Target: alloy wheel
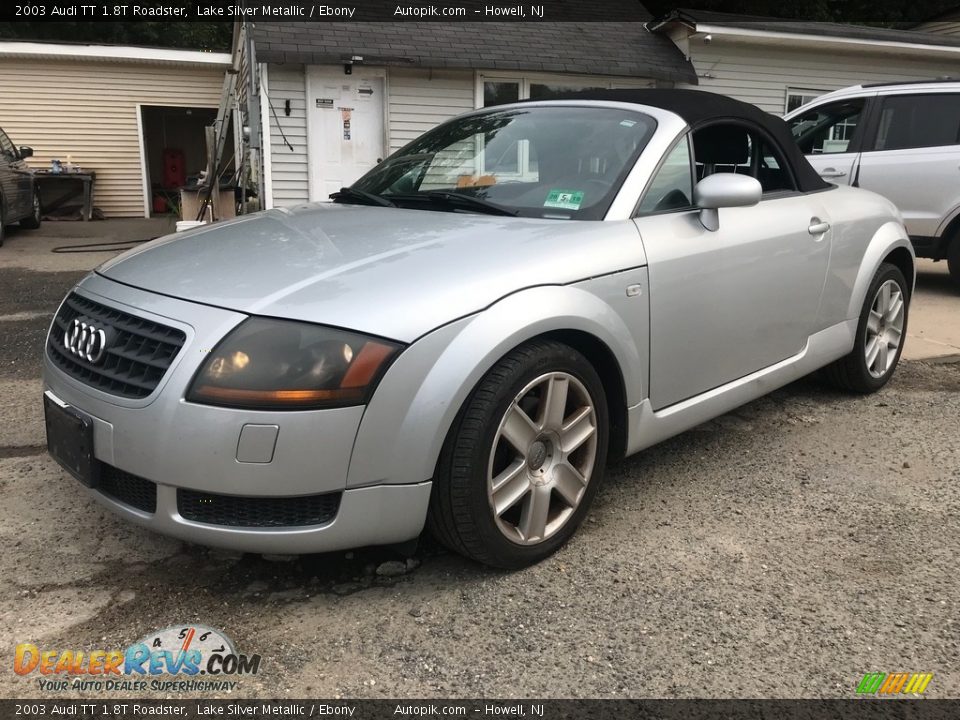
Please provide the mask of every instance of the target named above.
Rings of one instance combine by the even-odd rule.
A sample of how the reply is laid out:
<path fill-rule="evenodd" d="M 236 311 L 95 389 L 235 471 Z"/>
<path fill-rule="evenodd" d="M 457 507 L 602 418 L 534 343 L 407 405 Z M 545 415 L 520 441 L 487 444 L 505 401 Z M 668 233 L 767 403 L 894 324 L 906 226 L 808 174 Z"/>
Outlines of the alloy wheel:
<path fill-rule="evenodd" d="M 489 503 L 499 530 L 511 541 L 525 545 L 538 544 L 556 534 L 571 518 L 584 496 L 596 463 L 598 446 L 598 422 L 594 403 L 583 383 L 572 375 L 564 372 L 551 372 L 538 377 L 526 385 L 511 402 L 498 427 L 489 457 L 487 491 Z"/>
<path fill-rule="evenodd" d="M 902 339 L 905 316 L 905 305 L 902 290 L 898 283 L 891 279 L 886 281 L 878 288 L 867 319 L 864 350 L 867 369 L 872 377 L 879 378 L 887 374 L 894 365 Z"/>

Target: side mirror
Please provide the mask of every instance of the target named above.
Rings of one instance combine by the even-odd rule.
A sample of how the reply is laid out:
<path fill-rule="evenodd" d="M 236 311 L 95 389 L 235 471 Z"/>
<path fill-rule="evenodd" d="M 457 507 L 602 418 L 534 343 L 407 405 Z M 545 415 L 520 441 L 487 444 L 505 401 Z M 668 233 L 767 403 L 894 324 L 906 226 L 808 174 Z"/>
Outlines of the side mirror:
<path fill-rule="evenodd" d="M 756 179 L 750 176 L 731 173 L 715 173 L 698 182 L 694 189 L 694 204 L 701 209 L 700 216 L 701 222 L 707 230 L 714 231 L 719 230 L 719 209 L 727 207 L 740 207 L 756 205 L 760 201 L 762 194 L 762 187 Z"/>
<path fill-rule="evenodd" d="M 25 159 L 33 156 L 34 152 L 32 148 L 28 146 L 19 146 L 19 152 L 21 159 Z"/>

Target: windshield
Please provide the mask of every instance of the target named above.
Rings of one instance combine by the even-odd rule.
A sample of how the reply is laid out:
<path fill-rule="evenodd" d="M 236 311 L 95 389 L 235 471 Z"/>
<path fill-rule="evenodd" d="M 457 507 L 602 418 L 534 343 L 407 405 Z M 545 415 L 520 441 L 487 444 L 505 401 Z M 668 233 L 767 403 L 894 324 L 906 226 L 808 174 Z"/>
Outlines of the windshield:
<path fill-rule="evenodd" d="M 654 119 L 637 111 L 600 107 L 562 106 L 530 107 L 497 110 L 455 119 L 432 130 L 391 156 L 356 182 L 350 189 L 379 196 L 398 206 L 475 212 L 503 210 L 501 214 L 564 219 L 601 220 L 626 176 L 657 127 Z M 350 194 L 342 194 L 338 201 L 351 202 Z"/>

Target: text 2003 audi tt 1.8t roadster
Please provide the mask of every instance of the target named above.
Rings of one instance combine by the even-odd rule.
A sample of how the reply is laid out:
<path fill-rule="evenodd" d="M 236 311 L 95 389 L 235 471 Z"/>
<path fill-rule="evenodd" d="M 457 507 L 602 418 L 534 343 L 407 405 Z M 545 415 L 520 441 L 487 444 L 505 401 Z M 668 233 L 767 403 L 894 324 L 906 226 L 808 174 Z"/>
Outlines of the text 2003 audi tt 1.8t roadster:
<path fill-rule="evenodd" d="M 444 544 L 478 561 L 518 568 L 546 557 L 575 532 L 599 487 L 607 459 L 641 450 L 822 367 L 835 383 L 858 393 L 878 390 L 891 378 L 903 347 L 915 260 L 896 207 L 875 193 L 824 183 L 801 155 L 783 121 L 726 97 L 692 91 L 615 91 L 477 110 L 444 123 L 388 158 L 328 203 L 272 210 L 152 242 L 103 265 L 72 289 L 53 320 L 45 351 L 45 406 L 49 450 L 101 503 L 133 522 L 186 540 L 255 552 L 305 553 L 414 540 L 427 525 Z"/>

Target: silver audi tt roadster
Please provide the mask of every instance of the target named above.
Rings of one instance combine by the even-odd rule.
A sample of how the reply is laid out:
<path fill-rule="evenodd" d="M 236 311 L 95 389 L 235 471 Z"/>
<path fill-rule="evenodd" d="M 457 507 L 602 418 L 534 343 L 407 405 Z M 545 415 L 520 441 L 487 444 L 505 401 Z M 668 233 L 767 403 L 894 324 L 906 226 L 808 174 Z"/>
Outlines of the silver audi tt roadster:
<path fill-rule="evenodd" d="M 570 538 L 587 513 L 610 458 L 635 453 L 822 367 L 824 377 L 853 392 L 873 392 L 889 381 L 903 350 L 915 259 L 897 208 L 877 194 L 825 183 L 804 159 L 782 120 L 723 96 L 693 91 L 645 90 L 603 92 L 478 110 L 448 121 L 406 146 L 327 202 L 267 211 L 157 240 L 102 265 L 72 289 L 55 315 L 45 347 L 45 409 L 49 451 L 101 503 L 132 522 L 185 540 L 253 552 L 308 553 L 413 540 L 428 526 L 443 544 L 480 562 L 513 569 L 541 560 Z"/>

